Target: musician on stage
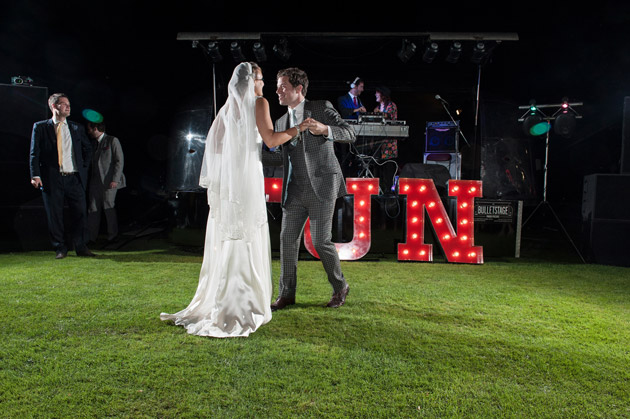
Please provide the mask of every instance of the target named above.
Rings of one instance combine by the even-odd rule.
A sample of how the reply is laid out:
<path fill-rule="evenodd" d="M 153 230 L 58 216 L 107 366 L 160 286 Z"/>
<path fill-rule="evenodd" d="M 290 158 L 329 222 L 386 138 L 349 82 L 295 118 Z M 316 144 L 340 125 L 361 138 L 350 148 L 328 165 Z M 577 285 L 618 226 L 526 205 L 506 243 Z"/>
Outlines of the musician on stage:
<path fill-rule="evenodd" d="M 398 146 L 396 138 L 389 138 L 383 140 L 380 151 L 380 158 L 384 161 L 380 165 L 378 171 L 380 175 L 379 177 L 381 181 L 383 193 L 386 194 L 392 193 L 392 187 L 397 167 L 393 162 L 386 162 L 389 160 L 395 160 L 398 156 Z M 397 105 L 392 101 L 390 89 L 384 86 L 380 86 L 375 89 L 375 94 L 377 105 L 374 110 L 375 113 L 380 113 L 384 114 L 386 120 L 397 120 L 398 116 L 398 112 Z"/>
<path fill-rule="evenodd" d="M 358 119 L 358 114 L 367 112 L 360 99 L 360 96 L 364 89 L 364 82 L 360 77 L 356 77 L 353 82 L 349 82 L 350 88 L 347 94 L 339 97 L 337 101 L 339 114 L 345 119 Z"/>
<path fill-rule="evenodd" d="M 350 89 L 345 95 L 341 96 L 337 99 L 337 108 L 343 119 L 352 119 L 357 120 L 359 113 L 367 113 L 366 109 L 361 101 L 360 96 L 364 89 L 364 82 L 361 78 L 357 77 L 352 82 L 348 82 Z M 341 143 L 335 143 L 335 153 L 341 166 L 344 177 L 356 177 L 361 169 L 360 165 L 355 162 L 351 153 L 349 144 Z"/>

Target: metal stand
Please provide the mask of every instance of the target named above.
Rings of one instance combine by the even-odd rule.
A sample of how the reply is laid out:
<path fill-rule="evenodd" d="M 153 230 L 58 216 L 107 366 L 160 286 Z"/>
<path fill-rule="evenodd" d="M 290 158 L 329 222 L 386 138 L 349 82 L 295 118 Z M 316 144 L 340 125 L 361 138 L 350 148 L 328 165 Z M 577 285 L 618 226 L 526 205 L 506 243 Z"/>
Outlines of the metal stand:
<path fill-rule="evenodd" d="M 375 176 L 370 169 L 370 164 L 372 161 L 376 162 L 374 155 L 379 151 L 382 146 L 382 143 L 378 146 L 372 155 L 360 153 L 358 148 L 353 144 L 351 144 L 351 154 L 353 154 L 359 162 L 361 166 L 361 170 L 357 177 L 362 178 L 375 178 Z M 379 181 L 379 194 L 383 194 Z M 365 144 L 361 147 L 365 148 Z M 354 148 L 354 152 L 352 151 Z"/>
<path fill-rule="evenodd" d="M 361 154 L 357 154 L 356 156 L 358 160 L 359 160 L 362 167 L 362 169 L 358 175 L 358 177 L 363 178 L 373 178 L 375 177 L 371 171 L 369 167 L 369 163 L 372 159 L 372 157 L 368 155 Z"/>
<path fill-rule="evenodd" d="M 440 102 L 448 115 L 450 119 L 455 125 L 456 126 L 459 133 L 466 144 L 470 147 L 470 145 L 467 140 L 460 127 L 459 123 L 457 123 L 451 114 L 446 105 L 446 101 L 442 100 L 441 98 Z"/>
<path fill-rule="evenodd" d="M 543 196 L 543 200 L 536 206 L 534 210 L 527 218 L 523 224 L 523 228 L 537 211 L 541 207 L 544 205 L 548 207 L 558 224 L 561 228 L 565 236 L 568 240 L 584 264 L 586 262 L 577 247 L 574 243 L 564 226 L 551 205 L 547 200 L 547 186 L 548 166 L 549 144 L 549 137 L 550 126 L 546 134 L 545 153 L 544 173 Z M 547 122 L 550 125 L 550 121 L 548 119 Z"/>

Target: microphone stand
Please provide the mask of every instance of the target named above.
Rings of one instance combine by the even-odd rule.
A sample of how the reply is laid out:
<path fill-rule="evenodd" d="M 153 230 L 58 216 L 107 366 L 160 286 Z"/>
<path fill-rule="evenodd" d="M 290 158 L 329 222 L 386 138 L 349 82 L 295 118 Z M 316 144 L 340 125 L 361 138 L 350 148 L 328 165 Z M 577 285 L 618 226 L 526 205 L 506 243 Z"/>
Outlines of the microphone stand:
<path fill-rule="evenodd" d="M 446 105 L 446 101 L 444 99 L 440 98 L 441 99 L 438 99 L 441 103 L 444 109 L 453 123 L 455 124 L 459 133 L 462 137 L 465 143 L 470 147 L 470 145 L 467 140 L 462 131 L 459 124 L 455 121 L 451 114 Z"/>

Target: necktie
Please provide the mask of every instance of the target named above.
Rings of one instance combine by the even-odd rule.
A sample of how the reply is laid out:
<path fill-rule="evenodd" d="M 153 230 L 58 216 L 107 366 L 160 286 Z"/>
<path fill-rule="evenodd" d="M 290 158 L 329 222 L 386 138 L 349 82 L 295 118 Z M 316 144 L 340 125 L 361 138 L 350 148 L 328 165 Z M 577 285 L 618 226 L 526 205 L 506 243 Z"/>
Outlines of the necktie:
<path fill-rule="evenodd" d="M 296 110 L 294 109 L 289 109 L 290 123 L 290 128 L 297 126 L 297 119 Z M 291 144 L 295 146 L 297 143 L 299 138 L 299 134 L 298 136 L 292 140 L 291 139 Z"/>
<path fill-rule="evenodd" d="M 62 144 L 63 140 L 62 127 L 62 122 L 59 122 L 56 129 L 57 144 L 58 158 L 58 162 L 60 170 L 62 170 L 63 158 L 63 149 Z"/>
<path fill-rule="evenodd" d="M 357 97 L 353 97 L 354 103 L 355 108 L 359 106 L 358 105 Z"/>

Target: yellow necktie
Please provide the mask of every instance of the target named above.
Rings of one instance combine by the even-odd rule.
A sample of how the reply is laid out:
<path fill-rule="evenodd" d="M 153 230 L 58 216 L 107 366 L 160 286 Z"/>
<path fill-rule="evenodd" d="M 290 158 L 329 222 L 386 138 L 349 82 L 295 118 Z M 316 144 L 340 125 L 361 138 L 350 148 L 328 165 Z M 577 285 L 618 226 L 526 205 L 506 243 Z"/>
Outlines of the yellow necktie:
<path fill-rule="evenodd" d="M 62 170 L 63 156 L 63 151 L 62 144 L 63 140 L 62 127 L 62 122 L 59 122 L 56 129 L 57 144 L 58 158 L 58 162 L 60 170 Z"/>

